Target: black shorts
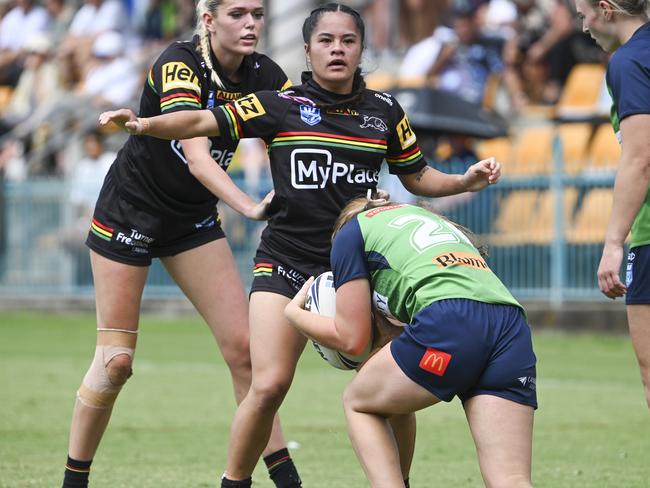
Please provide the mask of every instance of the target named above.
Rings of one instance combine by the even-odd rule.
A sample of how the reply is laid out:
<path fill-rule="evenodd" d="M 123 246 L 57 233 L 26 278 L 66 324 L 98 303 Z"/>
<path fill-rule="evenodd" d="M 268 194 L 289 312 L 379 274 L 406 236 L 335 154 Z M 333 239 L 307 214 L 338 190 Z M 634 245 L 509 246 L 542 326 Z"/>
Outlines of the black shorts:
<path fill-rule="evenodd" d="M 280 294 L 292 299 L 310 276 L 316 277 L 322 273 L 329 270 L 329 266 L 294 260 L 285 256 L 274 254 L 262 242 L 254 258 L 253 277 L 251 292 L 262 291 Z"/>
<path fill-rule="evenodd" d="M 650 245 L 644 245 L 629 249 L 626 271 L 626 281 L 627 291 L 625 300 L 627 305 L 644 304 L 650 304 Z"/>
<path fill-rule="evenodd" d="M 120 196 L 109 172 L 98 199 L 86 242 L 89 248 L 108 259 L 122 263 L 137 266 L 149 266 L 153 258 L 171 256 L 195 248 L 212 241 L 225 237 L 217 215 L 216 209 L 207 215 L 183 218 L 165 216 L 161 214 L 155 214 L 138 207 Z"/>

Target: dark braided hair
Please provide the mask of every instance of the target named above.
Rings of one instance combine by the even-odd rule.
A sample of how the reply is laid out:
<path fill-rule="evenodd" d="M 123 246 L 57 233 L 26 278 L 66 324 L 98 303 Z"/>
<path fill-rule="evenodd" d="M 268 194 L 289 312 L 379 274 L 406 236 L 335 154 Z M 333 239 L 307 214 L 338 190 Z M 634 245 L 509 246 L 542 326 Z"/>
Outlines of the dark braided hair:
<path fill-rule="evenodd" d="M 303 24 L 302 31 L 303 39 L 306 44 L 309 44 L 312 34 L 318 23 L 322 15 L 327 12 L 341 12 L 350 15 L 353 19 L 361 39 L 362 51 L 365 47 L 365 25 L 363 20 L 358 12 L 352 8 L 346 5 L 332 2 L 321 6 L 311 11 L 310 15 L 305 20 Z M 349 97 L 334 103 L 326 104 L 316 104 L 320 109 L 335 109 L 356 104 L 362 97 L 366 86 L 360 68 L 355 71 L 353 87 L 355 88 Z"/>

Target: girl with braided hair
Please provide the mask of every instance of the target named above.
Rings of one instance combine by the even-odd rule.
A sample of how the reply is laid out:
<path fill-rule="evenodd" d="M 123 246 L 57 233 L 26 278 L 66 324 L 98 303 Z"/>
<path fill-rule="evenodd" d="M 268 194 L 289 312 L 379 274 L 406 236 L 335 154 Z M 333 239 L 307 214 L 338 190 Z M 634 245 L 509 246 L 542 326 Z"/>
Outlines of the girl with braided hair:
<path fill-rule="evenodd" d="M 163 140 L 152 137 L 129 137 L 107 175 L 97 202 L 86 243 L 90 250 L 96 297 L 97 319 L 97 345 L 93 361 L 77 393 L 72 422 L 63 488 L 87 487 L 90 465 L 108 423 L 116 396 L 131 374 L 138 330 L 140 303 L 149 267 L 153 258 L 158 258 L 210 327 L 231 373 L 237 404 L 243 399 L 250 387 L 251 371 L 249 344 L 248 303 L 232 253 L 221 228 L 216 206 L 219 199 L 248 218 L 265 219 L 270 195 L 259 203 L 239 190 L 226 173 L 238 141 L 204 137 Z M 149 116 L 186 110 L 194 111 L 216 107 L 261 89 L 279 90 L 289 85 L 287 77 L 280 67 L 269 58 L 254 51 L 265 19 L 262 0 L 200 0 L 197 6 L 197 28 L 193 40 L 171 44 L 154 63 L 145 82 L 140 103 L 140 113 Z M 285 456 L 286 448 L 276 417 L 266 453 L 274 458 Z M 293 463 L 285 462 L 281 474 L 273 473 L 277 486 L 286 486 L 284 478 L 298 478 Z"/>
<path fill-rule="evenodd" d="M 612 300 L 625 295 L 629 330 L 640 368 L 647 403 L 650 408 L 650 271 L 650 142 L 648 138 L 650 131 L 650 24 L 648 14 L 650 7 L 648 0 L 576 0 L 576 9 L 583 25 L 583 31 L 590 34 L 605 51 L 612 53 L 606 72 L 606 82 L 613 101 L 611 116 L 613 128 L 621 145 L 622 151 L 614 187 L 612 210 L 605 237 L 605 243 L 597 274 L 600 291 Z M 624 253 L 625 241 L 631 230 L 631 239 L 626 271 L 626 283 L 622 282 L 619 275 Z"/>
<path fill-rule="evenodd" d="M 232 426 L 227 465 L 221 487 L 250 487 L 253 470 L 271 433 L 272 421 L 291 384 L 298 361 L 307 339 L 289 324 L 284 314 L 285 307 L 310 276 L 316 276 L 330 268 L 331 231 L 338 214 L 348 201 L 377 187 L 379 171 L 384 161 L 410 192 L 424 196 L 440 196 L 481 189 L 497 181 L 500 175 L 500 164 L 492 159 L 478 162 L 470 167 L 464 175 L 446 175 L 426 165 L 408 118 L 392 95 L 367 89 L 359 68 L 364 45 L 364 22 L 356 11 L 342 4 L 330 3 L 313 10 L 303 24 L 303 38 L 309 71 L 303 73 L 302 84 L 280 92 L 260 91 L 217 109 L 177 113 L 155 117 L 137 117 L 127 108 L 100 115 L 100 123 L 114 122 L 133 134 L 148 134 L 170 139 L 216 134 L 229 141 L 245 137 L 261 137 L 268 145 L 275 194 L 268 209 L 271 216 L 254 259 L 253 280 L 250 298 L 252 381 L 251 389 L 239 407 Z M 403 434 L 402 473 L 408 478 L 414 425 L 412 416 L 395 416 L 392 425 L 398 438 Z"/>

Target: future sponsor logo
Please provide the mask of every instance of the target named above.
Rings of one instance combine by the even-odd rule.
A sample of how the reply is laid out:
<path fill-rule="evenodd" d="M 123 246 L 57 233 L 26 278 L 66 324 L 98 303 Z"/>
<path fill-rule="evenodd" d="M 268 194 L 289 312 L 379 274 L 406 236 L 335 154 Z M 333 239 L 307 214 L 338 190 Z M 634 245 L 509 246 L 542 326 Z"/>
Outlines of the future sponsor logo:
<path fill-rule="evenodd" d="M 298 291 L 306 281 L 305 276 L 301 273 L 292 268 L 288 269 L 278 264 L 277 269 L 277 274 L 286 278 L 294 289 L 294 290 Z"/>
<path fill-rule="evenodd" d="M 303 190 L 322 189 L 329 183 L 336 184 L 340 182 L 346 182 L 352 184 L 365 184 L 376 185 L 379 179 L 378 170 L 363 168 L 357 168 L 354 163 L 346 163 L 334 161 L 329 150 L 306 148 L 293 150 L 290 157 L 291 167 L 291 181 L 293 188 Z"/>
<path fill-rule="evenodd" d="M 163 92 L 180 88 L 185 89 L 189 89 L 194 91 L 200 93 L 199 80 L 195 73 L 182 62 L 172 62 L 162 65 L 162 78 L 163 84 L 162 88 Z"/>
<path fill-rule="evenodd" d="M 134 229 L 130 229 L 130 232 L 123 232 L 119 231 L 115 236 L 116 241 L 131 247 L 131 251 L 135 253 L 145 254 L 149 253 L 149 245 L 153 243 L 156 239 L 145 235 Z"/>
<path fill-rule="evenodd" d="M 453 355 L 430 347 L 428 347 L 421 359 L 419 366 L 421 369 L 438 376 L 443 376 Z"/>
<path fill-rule="evenodd" d="M 416 141 L 416 137 L 414 132 L 411 127 L 407 116 L 405 115 L 398 124 L 396 128 L 398 137 L 403 150 L 407 148 L 412 145 Z"/>
<path fill-rule="evenodd" d="M 452 266 L 464 266 L 476 269 L 489 271 L 489 267 L 482 257 L 476 254 L 461 252 L 447 252 L 434 257 L 433 260 L 438 267 L 445 268 Z"/>
<path fill-rule="evenodd" d="M 240 98 L 234 102 L 235 109 L 241 118 L 245 121 L 266 114 L 265 110 L 261 103 L 255 94 L 251 94 L 246 97 Z"/>
<path fill-rule="evenodd" d="M 381 132 L 387 132 L 388 128 L 385 122 L 378 117 L 372 116 L 363 115 L 364 120 L 360 127 L 361 128 L 371 128 Z"/>

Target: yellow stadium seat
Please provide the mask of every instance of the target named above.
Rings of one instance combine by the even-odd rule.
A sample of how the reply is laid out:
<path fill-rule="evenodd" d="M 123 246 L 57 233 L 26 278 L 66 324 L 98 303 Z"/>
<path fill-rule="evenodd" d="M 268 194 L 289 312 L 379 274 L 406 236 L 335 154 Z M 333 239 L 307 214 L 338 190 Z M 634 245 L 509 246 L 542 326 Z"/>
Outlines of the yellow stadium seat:
<path fill-rule="evenodd" d="M 603 123 L 597 128 L 589 149 L 588 158 L 587 169 L 591 171 L 612 171 L 616 169 L 618 165 L 621 153 L 621 149 L 610 123 Z"/>
<path fill-rule="evenodd" d="M 397 85 L 397 81 L 395 76 L 387 73 L 377 72 L 367 74 L 364 78 L 366 85 L 369 89 L 380 91 L 387 91 L 393 88 Z"/>
<path fill-rule="evenodd" d="M 547 244 L 551 242 L 555 233 L 555 206 L 556 202 L 555 193 L 551 190 L 543 190 L 540 195 L 537 209 L 530 222 L 528 228 L 528 238 L 527 242 L 539 244 Z M 563 194 L 562 210 L 564 223 L 563 228 L 563 234 L 570 226 L 572 221 L 572 217 L 578 194 L 576 188 L 570 187 L 564 189 Z"/>
<path fill-rule="evenodd" d="M 605 75 L 605 67 L 601 64 L 577 64 L 572 69 L 565 83 L 559 100 L 556 107 L 556 116 L 563 119 L 582 118 L 599 114 L 598 103 Z"/>
<path fill-rule="evenodd" d="M 548 174 L 552 168 L 554 129 L 552 125 L 545 125 L 541 126 L 534 126 L 522 128 L 517 136 L 511 156 L 511 160 L 509 165 L 504 166 L 504 175 L 509 176 L 528 176 L 544 174 Z"/>
<path fill-rule="evenodd" d="M 397 78 L 397 86 L 400 88 L 420 88 L 426 86 L 426 76 L 401 76 Z"/>
<path fill-rule="evenodd" d="M 567 233 L 567 238 L 569 242 L 577 244 L 590 244 L 603 242 L 606 230 L 611 213 L 613 198 L 613 190 L 610 188 L 597 188 L 591 190 L 585 197 L 572 225 Z"/>
<path fill-rule="evenodd" d="M 573 175 L 578 173 L 583 170 L 586 163 L 590 137 L 592 133 L 592 128 L 591 124 L 585 123 L 564 123 L 559 125 L 557 131 L 562 147 L 562 152 L 565 172 Z"/>
<path fill-rule="evenodd" d="M 515 245 L 527 242 L 529 231 L 529 225 L 532 220 L 537 208 L 539 195 L 539 191 L 535 190 L 514 190 L 505 196 L 501 202 L 495 224 L 493 233 L 487 237 L 489 243 L 495 245 Z"/>
<path fill-rule="evenodd" d="M 481 160 L 491 157 L 495 157 L 500 162 L 505 165 L 511 161 L 511 155 L 512 147 L 510 139 L 506 137 L 501 137 L 481 141 L 476 146 L 476 153 Z"/>

